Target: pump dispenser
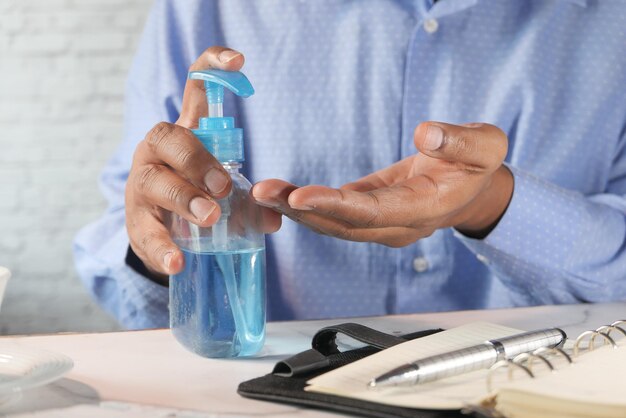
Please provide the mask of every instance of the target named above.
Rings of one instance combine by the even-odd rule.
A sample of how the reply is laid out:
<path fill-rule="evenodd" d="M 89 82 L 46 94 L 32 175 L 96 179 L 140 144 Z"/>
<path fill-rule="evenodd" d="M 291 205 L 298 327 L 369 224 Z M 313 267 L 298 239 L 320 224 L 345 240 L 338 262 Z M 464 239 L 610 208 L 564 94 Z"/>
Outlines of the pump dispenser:
<path fill-rule="evenodd" d="M 244 162 L 243 141 L 243 130 L 234 126 L 234 117 L 223 117 L 224 86 L 238 96 L 246 98 L 254 94 L 254 90 L 249 81 L 243 73 L 218 70 L 206 70 L 204 71 L 194 71 L 189 74 L 189 79 L 203 80 L 205 88 L 208 106 L 208 117 L 199 118 L 199 128 L 193 131 L 207 149 L 222 163 L 231 161 Z"/>
<path fill-rule="evenodd" d="M 223 117 L 224 86 L 240 97 L 250 97 L 255 91 L 243 73 L 218 70 L 192 71 L 188 78 L 204 81 L 208 105 L 208 116 L 199 120 L 198 128 L 192 131 L 208 151 L 219 160 L 232 179 L 232 188 L 228 197 L 218 200 L 222 215 L 212 227 L 202 228 L 173 213 L 170 231 L 173 240 L 185 254 L 185 265 L 182 272 L 170 277 L 170 324 L 173 334 L 181 344 L 193 352 L 206 357 L 235 357 L 252 355 L 260 350 L 264 342 L 266 306 L 265 283 L 265 241 L 258 224 L 260 219 L 259 208 L 249 195 L 251 184 L 239 171 L 244 160 L 243 130 L 235 127 L 233 117 Z"/>

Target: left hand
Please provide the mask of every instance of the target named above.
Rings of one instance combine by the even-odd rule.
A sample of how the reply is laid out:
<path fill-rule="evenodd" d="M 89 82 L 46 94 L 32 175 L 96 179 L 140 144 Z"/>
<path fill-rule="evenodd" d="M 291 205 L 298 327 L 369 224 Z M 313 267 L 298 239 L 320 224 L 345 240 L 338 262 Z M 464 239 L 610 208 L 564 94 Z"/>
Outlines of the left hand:
<path fill-rule="evenodd" d="M 405 246 L 431 234 L 439 228 L 453 227 L 468 236 L 482 238 L 488 234 L 506 210 L 513 191 L 513 175 L 502 163 L 507 153 L 508 141 L 506 135 L 495 126 L 486 124 L 469 124 L 461 126 L 435 122 L 426 122 L 417 127 L 414 134 L 414 143 L 419 152 L 390 166 L 337 189 L 315 185 L 299 187 L 280 180 L 266 180 L 255 185 L 251 193 L 259 204 L 270 207 L 319 233 L 348 240 L 374 242 L 394 247 Z"/>

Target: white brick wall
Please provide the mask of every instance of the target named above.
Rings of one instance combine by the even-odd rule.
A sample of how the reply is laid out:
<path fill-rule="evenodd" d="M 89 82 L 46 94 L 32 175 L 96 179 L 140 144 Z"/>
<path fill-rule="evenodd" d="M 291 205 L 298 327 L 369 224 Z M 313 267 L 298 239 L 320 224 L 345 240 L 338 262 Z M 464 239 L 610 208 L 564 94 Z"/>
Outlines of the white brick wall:
<path fill-rule="evenodd" d="M 13 273 L 0 314 L 0 334 L 116 329 L 117 325 L 90 300 L 75 273 L 71 251 L 72 238 L 77 230 L 102 212 L 105 204 L 96 186 L 97 175 L 121 138 L 121 120 L 124 82 L 151 0 L 0 0 L 0 264 L 9 267 Z"/>

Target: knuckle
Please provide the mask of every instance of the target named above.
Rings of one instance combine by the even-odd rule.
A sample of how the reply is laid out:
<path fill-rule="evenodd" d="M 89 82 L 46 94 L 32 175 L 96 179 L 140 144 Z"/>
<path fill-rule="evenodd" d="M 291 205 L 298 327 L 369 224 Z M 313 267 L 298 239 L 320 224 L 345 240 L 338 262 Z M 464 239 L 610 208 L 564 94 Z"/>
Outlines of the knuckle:
<path fill-rule="evenodd" d="M 194 166 L 195 155 L 194 151 L 183 145 L 178 145 L 174 151 L 174 155 L 177 162 L 180 167 L 183 171 L 187 171 Z"/>
<path fill-rule="evenodd" d="M 145 233 L 142 237 L 140 241 L 140 246 L 142 253 L 152 259 L 159 260 L 168 248 L 167 244 L 160 233 L 156 231 L 150 231 Z"/>
<path fill-rule="evenodd" d="M 351 228 L 347 226 L 341 226 L 336 230 L 335 235 L 337 237 L 345 240 L 354 241 L 354 237 L 355 233 L 354 229 Z"/>
<path fill-rule="evenodd" d="M 142 236 L 139 243 L 140 247 L 144 254 L 148 254 L 149 253 L 149 249 L 153 247 L 156 240 L 157 242 L 158 238 L 158 234 L 154 231 L 149 231 L 142 235 Z"/>
<path fill-rule="evenodd" d="M 174 125 L 166 122 L 160 122 L 151 129 L 146 137 L 146 142 L 150 149 L 154 152 L 165 142 L 174 129 Z"/>
<path fill-rule="evenodd" d="M 163 167 L 155 164 L 151 164 L 143 167 L 138 175 L 135 185 L 137 192 L 141 194 L 145 194 L 154 188 L 158 178 L 162 174 Z"/>
<path fill-rule="evenodd" d="M 377 226 L 380 222 L 379 221 L 381 216 L 383 212 L 381 203 L 378 197 L 375 193 L 369 191 L 365 194 L 370 198 L 373 210 L 369 213 L 364 223 L 363 223 L 365 227 L 370 228 Z"/>
<path fill-rule="evenodd" d="M 163 192 L 167 200 L 176 206 L 183 205 L 186 200 L 186 185 L 179 183 L 172 183 L 165 186 Z"/>
<path fill-rule="evenodd" d="M 472 155 L 476 152 L 478 147 L 479 139 L 476 134 L 472 132 L 473 133 L 466 133 L 462 136 L 454 137 L 452 150 L 454 157 L 460 160 L 465 156 Z"/>

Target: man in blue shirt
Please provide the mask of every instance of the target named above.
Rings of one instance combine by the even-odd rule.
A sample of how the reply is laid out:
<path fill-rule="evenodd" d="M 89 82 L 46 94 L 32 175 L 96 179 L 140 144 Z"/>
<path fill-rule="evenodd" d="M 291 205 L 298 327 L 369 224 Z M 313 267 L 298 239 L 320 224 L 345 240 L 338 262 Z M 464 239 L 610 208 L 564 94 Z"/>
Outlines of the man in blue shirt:
<path fill-rule="evenodd" d="M 626 198 L 626 53 L 626 10 L 619 1 L 566 0 L 556 1 L 418 0 L 320 1 L 158 0 L 153 7 L 128 81 L 125 140 L 101 176 L 101 185 L 110 205 L 105 215 L 79 233 L 75 245 L 76 263 L 84 283 L 103 306 L 129 328 L 168 326 L 166 276 L 182 268 L 182 255 L 169 238 L 161 220 L 164 212 L 172 209 L 198 225 L 210 226 L 220 214 L 213 201 L 227 193 L 230 182 L 214 159 L 200 148 L 188 130 L 206 110 L 202 89 L 194 83 L 185 84 L 188 67 L 236 70 L 243 65 L 258 94 L 244 101 L 227 100 L 225 114 L 233 115 L 246 132 L 247 176 L 257 183 L 252 194 L 263 207 L 266 231 L 278 230 L 281 212 L 299 222 L 285 222 L 278 233 L 267 236 L 269 319 L 313 318 L 615 300 L 626 298 Z"/>

